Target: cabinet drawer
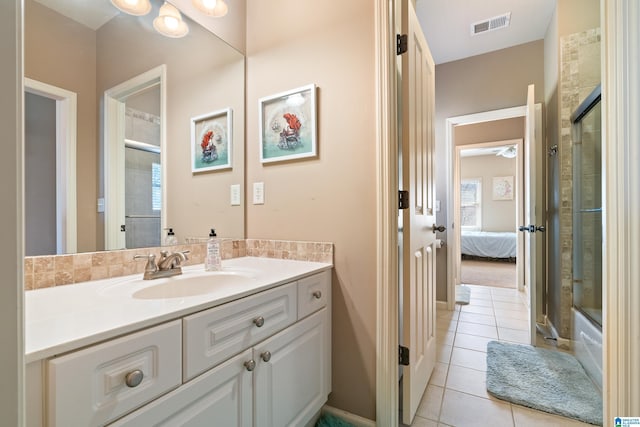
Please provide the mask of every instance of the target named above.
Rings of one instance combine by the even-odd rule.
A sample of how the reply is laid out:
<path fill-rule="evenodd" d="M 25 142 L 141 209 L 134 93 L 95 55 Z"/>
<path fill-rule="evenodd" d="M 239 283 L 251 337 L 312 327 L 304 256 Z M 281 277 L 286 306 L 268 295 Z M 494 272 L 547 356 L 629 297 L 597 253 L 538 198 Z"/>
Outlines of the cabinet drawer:
<path fill-rule="evenodd" d="M 296 282 L 285 285 L 183 318 L 184 358 L 183 376 L 186 381 L 292 324 L 297 320 Z"/>
<path fill-rule="evenodd" d="M 100 426 L 123 415 L 181 384 L 181 322 L 177 320 L 50 360 L 47 364 L 47 414 L 49 426 Z M 136 386 L 136 380 L 141 377 L 132 374 L 142 373 L 142 380 Z"/>
<path fill-rule="evenodd" d="M 331 271 L 325 271 L 309 277 L 298 280 L 298 319 L 303 318 L 327 305 L 327 302 L 330 297 L 331 283 Z"/>

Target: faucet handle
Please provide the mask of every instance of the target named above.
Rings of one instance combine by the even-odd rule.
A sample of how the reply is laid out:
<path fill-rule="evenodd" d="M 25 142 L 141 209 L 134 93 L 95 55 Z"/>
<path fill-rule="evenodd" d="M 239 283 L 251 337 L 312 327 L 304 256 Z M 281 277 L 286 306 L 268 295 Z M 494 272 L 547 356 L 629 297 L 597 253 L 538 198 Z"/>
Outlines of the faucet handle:
<path fill-rule="evenodd" d="M 155 260 L 156 257 L 155 254 L 150 254 L 146 255 L 134 255 L 133 259 L 135 260 L 140 259 L 146 259 L 147 261 L 146 265 L 145 266 L 145 272 L 153 272 L 157 271 L 157 266 Z"/>
<path fill-rule="evenodd" d="M 186 250 L 184 251 L 180 251 L 184 256 L 185 257 L 185 261 L 188 260 L 189 260 L 188 254 L 190 253 L 190 250 Z"/>

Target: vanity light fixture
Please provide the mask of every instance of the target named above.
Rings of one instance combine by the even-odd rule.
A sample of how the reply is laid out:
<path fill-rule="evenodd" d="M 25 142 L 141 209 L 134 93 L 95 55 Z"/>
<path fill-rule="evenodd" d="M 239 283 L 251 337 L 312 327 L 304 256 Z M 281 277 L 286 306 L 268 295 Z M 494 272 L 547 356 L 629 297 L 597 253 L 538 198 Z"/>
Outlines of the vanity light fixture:
<path fill-rule="evenodd" d="M 138 16 L 142 16 L 148 14 L 151 10 L 151 4 L 149 0 L 111 0 L 112 4 L 121 11 L 131 15 Z"/>
<path fill-rule="evenodd" d="M 228 6 L 224 0 L 192 0 L 192 3 L 199 11 L 208 16 L 215 17 L 221 17 L 225 16 L 228 12 Z"/>
<path fill-rule="evenodd" d="M 153 26 L 160 34 L 173 38 L 179 38 L 188 34 L 189 30 L 187 24 L 183 21 L 179 10 L 174 6 L 167 2 L 166 1 L 160 9 L 158 17 L 155 18 L 153 22 Z"/>

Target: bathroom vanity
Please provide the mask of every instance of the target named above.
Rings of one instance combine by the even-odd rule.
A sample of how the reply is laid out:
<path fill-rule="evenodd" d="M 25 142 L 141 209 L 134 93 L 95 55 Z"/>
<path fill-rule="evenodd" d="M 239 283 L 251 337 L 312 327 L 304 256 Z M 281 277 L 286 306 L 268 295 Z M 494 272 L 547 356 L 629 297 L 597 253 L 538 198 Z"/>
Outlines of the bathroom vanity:
<path fill-rule="evenodd" d="M 331 264 L 263 258 L 243 257 L 223 261 L 223 272 L 205 272 L 202 265 L 185 268 L 182 275 L 164 279 L 142 281 L 141 277 L 131 276 L 26 292 L 27 426 L 145 426 L 149 425 L 300 426 L 310 425 L 326 401 L 331 388 Z"/>

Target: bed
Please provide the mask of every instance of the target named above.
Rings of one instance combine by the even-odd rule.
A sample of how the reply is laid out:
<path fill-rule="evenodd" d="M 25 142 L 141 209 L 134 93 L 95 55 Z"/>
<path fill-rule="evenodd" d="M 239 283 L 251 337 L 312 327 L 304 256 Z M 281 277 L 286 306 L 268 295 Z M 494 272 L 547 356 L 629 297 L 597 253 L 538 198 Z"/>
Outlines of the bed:
<path fill-rule="evenodd" d="M 461 233 L 461 254 L 470 256 L 486 258 L 515 258 L 517 253 L 517 238 L 515 232 L 497 232 L 475 231 L 467 231 L 463 230 Z"/>

